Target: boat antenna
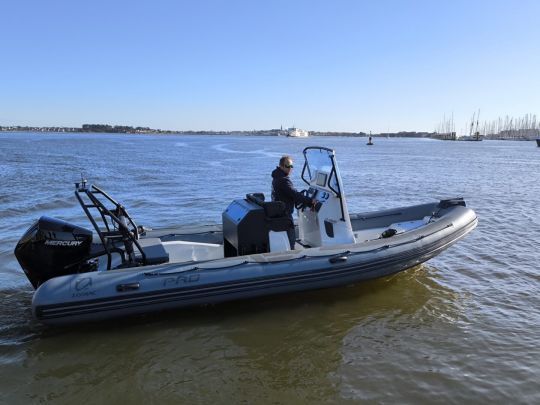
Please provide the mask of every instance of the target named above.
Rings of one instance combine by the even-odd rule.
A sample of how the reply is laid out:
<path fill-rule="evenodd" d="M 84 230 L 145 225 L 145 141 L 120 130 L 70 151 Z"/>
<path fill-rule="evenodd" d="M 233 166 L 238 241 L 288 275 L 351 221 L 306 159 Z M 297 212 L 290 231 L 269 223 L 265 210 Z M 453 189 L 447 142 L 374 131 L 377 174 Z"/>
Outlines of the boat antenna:
<path fill-rule="evenodd" d="M 87 180 L 85 177 L 83 172 L 81 172 L 81 179 L 80 183 L 78 182 L 75 183 L 76 190 L 81 191 L 86 190 L 87 186 Z"/>

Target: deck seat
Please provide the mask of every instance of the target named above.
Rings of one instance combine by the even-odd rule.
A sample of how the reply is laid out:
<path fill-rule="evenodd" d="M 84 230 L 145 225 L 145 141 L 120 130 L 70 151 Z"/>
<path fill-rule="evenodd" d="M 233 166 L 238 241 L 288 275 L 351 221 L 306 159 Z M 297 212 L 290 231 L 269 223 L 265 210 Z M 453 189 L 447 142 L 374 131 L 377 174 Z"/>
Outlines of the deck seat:
<path fill-rule="evenodd" d="M 146 257 L 146 264 L 151 265 L 165 263 L 169 262 L 169 255 L 165 249 L 162 242 L 159 238 L 144 238 L 137 241 L 140 245 Z"/>
<path fill-rule="evenodd" d="M 246 194 L 246 199 L 262 207 L 264 211 L 265 221 L 269 231 L 279 232 L 288 230 L 294 225 L 291 221 L 285 210 L 285 204 L 281 201 L 265 201 L 265 197 L 263 193 Z"/>

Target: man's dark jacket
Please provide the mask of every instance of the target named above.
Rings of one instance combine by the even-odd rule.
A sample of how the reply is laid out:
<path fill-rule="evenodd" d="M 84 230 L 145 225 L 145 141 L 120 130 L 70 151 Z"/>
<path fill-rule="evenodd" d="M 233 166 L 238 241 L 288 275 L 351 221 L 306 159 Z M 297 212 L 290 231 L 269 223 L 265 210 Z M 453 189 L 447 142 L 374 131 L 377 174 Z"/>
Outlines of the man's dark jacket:
<path fill-rule="evenodd" d="M 311 204 L 311 199 L 303 195 L 295 189 L 291 181 L 285 172 L 278 166 L 272 173 L 272 200 L 277 201 L 282 201 L 285 205 L 286 214 L 292 217 L 294 209 L 295 202 L 302 202 L 309 205 Z"/>

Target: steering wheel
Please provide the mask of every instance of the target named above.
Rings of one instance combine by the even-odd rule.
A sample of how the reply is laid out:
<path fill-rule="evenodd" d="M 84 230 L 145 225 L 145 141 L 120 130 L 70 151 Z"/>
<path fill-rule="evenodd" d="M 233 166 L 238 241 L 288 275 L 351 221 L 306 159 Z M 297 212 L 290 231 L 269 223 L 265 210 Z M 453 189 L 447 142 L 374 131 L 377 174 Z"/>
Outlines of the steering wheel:
<path fill-rule="evenodd" d="M 304 210 L 302 209 L 306 208 L 306 204 L 302 202 L 295 202 L 295 208 L 299 210 Z M 303 191 L 302 189 L 300 193 L 305 197 L 308 197 L 308 190 L 304 189 Z"/>

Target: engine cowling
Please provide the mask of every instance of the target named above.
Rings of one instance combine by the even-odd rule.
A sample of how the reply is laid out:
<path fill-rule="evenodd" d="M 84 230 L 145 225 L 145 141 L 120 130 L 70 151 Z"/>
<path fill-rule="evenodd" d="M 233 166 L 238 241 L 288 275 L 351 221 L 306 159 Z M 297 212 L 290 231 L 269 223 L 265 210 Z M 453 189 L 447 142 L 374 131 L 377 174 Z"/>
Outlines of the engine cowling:
<path fill-rule="evenodd" d="M 90 254 L 92 242 L 92 231 L 58 219 L 42 216 L 26 232 L 19 241 L 15 249 L 15 256 L 32 285 L 36 288 L 47 280 L 58 276 L 88 271 L 88 259 Z"/>

